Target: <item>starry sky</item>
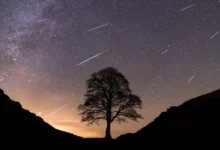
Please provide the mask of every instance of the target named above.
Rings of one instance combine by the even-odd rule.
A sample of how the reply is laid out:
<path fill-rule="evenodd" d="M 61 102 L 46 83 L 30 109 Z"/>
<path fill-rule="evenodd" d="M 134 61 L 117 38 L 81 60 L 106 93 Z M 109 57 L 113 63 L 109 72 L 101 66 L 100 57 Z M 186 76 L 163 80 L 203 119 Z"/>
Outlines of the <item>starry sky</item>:
<path fill-rule="evenodd" d="M 220 74 L 220 2 L 215 0 L 94 0 L 0 0 L 0 87 L 13 99 L 20 102 L 24 108 L 36 114 L 55 127 L 84 137 L 104 137 L 105 124 L 101 122 L 100 126 L 86 126 L 86 123 L 81 123 L 77 106 L 84 101 L 83 96 L 86 91 L 86 81 L 92 73 L 109 66 L 117 68 L 130 82 L 130 87 L 134 93 L 140 96 L 143 102 L 143 108 L 140 112 L 145 118 L 138 123 L 132 122 L 121 124 L 113 124 L 111 136 L 115 137 L 128 132 L 135 132 L 149 123 L 163 111 L 173 105 L 178 105 L 191 98 L 210 92 L 219 88 Z"/>

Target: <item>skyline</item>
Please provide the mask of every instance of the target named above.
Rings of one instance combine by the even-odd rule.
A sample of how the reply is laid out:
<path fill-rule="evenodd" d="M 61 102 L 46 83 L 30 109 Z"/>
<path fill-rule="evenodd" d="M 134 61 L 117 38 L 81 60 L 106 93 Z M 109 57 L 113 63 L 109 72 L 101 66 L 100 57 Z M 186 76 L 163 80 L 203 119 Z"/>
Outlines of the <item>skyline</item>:
<path fill-rule="evenodd" d="M 171 106 L 180 104 L 192 98 L 215 90 L 220 88 L 218 84 L 220 73 L 219 47 L 220 32 L 220 3 L 216 0 L 173 0 L 167 1 L 157 0 L 118 1 L 84 0 L 77 1 L 65 0 L 2 0 L 0 4 L 0 23 L 0 86 L 12 99 L 20 102 L 24 108 L 33 112 L 55 127 L 84 137 L 104 137 L 105 126 L 86 126 L 86 123 L 81 123 L 77 106 L 84 101 L 83 96 L 86 91 L 85 81 L 95 72 L 109 66 L 117 68 L 129 80 L 131 90 L 143 100 L 143 108 L 140 112 L 145 118 L 137 123 L 131 122 L 118 125 L 114 123 L 112 129 L 113 137 L 129 132 L 135 132 L 149 123 L 163 111 Z"/>

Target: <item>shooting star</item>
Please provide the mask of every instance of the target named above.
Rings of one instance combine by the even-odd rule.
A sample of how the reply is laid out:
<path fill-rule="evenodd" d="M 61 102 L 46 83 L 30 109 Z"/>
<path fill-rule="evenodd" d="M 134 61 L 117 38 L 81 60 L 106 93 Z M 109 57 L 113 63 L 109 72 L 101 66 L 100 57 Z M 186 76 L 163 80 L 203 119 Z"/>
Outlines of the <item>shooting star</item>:
<path fill-rule="evenodd" d="M 80 63 L 75 66 L 75 67 L 79 67 L 78 66 L 83 64 L 97 57 L 105 52 L 106 52 L 106 50 L 104 51 L 99 53 L 91 57 Z"/>
<path fill-rule="evenodd" d="M 180 11 L 183 11 L 192 7 L 196 5 L 194 4 L 191 5 L 181 9 Z"/>
<path fill-rule="evenodd" d="M 42 22 L 49 20 L 49 18 L 45 18 L 47 19 L 42 19 L 35 22 L 39 22 L 37 23 Z"/>
<path fill-rule="evenodd" d="M 53 114 L 54 114 L 61 110 L 69 104 L 66 104 L 56 110 L 50 113 L 50 114 L 46 116 L 46 118 L 52 115 Z"/>
<path fill-rule="evenodd" d="M 5 80 L 4 76 L 3 78 L 0 78 L 0 82 L 4 81 Z"/>
<path fill-rule="evenodd" d="M 0 82 L 4 81 L 7 75 L 5 71 L 2 76 L 1 74 L 0 77 Z"/>
<path fill-rule="evenodd" d="M 188 82 L 192 82 L 190 81 L 196 76 L 194 75 L 188 80 Z"/>
<path fill-rule="evenodd" d="M 220 30 L 215 33 L 215 34 L 210 37 L 211 40 L 213 38 L 220 33 Z"/>
<path fill-rule="evenodd" d="M 106 24 L 101 25 L 97 27 L 93 28 L 87 31 L 89 32 L 103 27 L 110 25 L 110 23 L 106 23 Z"/>
<path fill-rule="evenodd" d="M 160 54 L 162 55 L 168 52 L 170 50 L 165 50 L 165 51 Z"/>

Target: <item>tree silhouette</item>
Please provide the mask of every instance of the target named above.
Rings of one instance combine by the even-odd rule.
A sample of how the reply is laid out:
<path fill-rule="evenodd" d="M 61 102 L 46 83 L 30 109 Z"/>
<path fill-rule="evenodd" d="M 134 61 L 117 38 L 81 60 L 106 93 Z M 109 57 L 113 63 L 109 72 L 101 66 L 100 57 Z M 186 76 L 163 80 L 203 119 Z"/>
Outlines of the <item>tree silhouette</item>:
<path fill-rule="evenodd" d="M 85 100 L 84 104 L 79 105 L 78 108 L 82 117 L 82 122 L 87 122 L 90 124 L 97 123 L 98 125 L 99 120 L 106 120 L 107 125 L 106 130 L 106 138 L 111 139 L 110 131 L 112 122 L 117 121 L 118 123 L 125 122 L 129 119 L 134 120 L 132 121 L 137 121 L 137 119 L 144 119 L 141 115 L 137 113 L 136 109 L 141 109 L 142 103 L 141 99 L 136 95 L 132 94 L 132 92 L 129 87 L 129 83 L 127 79 L 116 69 L 111 67 L 108 67 L 92 74 L 90 78 L 86 81 L 87 83 L 87 92 L 85 95 Z"/>

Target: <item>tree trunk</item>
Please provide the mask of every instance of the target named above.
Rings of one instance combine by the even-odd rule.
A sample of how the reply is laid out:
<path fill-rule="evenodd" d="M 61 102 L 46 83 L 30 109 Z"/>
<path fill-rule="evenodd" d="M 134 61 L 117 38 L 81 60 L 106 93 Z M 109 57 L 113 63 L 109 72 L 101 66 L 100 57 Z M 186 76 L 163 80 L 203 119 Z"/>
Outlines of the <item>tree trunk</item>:
<path fill-rule="evenodd" d="M 111 136 L 110 129 L 111 131 L 111 121 L 109 121 L 107 120 L 106 134 L 105 138 L 108 140 L 112 139 Z"/>

